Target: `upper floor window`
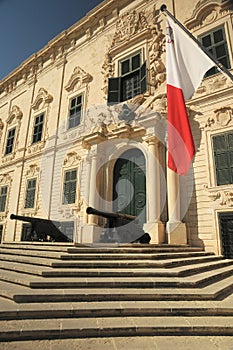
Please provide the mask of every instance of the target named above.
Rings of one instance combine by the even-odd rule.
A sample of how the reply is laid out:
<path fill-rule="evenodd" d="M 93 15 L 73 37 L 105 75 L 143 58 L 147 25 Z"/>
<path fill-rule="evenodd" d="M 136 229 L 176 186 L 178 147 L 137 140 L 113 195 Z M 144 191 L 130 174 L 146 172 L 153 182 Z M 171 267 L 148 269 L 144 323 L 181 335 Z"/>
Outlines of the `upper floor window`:
<path fill-rule="evenodd" d="M 6 147 L 5 153 L 6 155 L 12 153 L 13 149 L 14 141 L 15 136 L 16 128 L 13 128 L 9 130 L 8 133 Z"/>
<path fill-rule="evenodd" d="M 74 170 L 66 171 L 65 174 L 64 184 L 63 199 L 63 204 L 70 204 L 75 203 L 76 199 L 76 189 L 77 175 L 77 171 L 76 169 Z"/>
<path fill-rule="evenodd" d="M 213 139 L 213 146 L 215 165 L 216 177 L 216 181 L 217 185 L 220 185 L 233 184 L 233 132 L 229 132 L 231 133 L 227 133 L 219 135 L 213 136 L 212 141 Z"/>
<path fill-rule="evenodd" d="M 141 66 L 141 53 L 136 54 L 131 56 L 121 61 L 120 62 L 120 76 L 116 78 L 109 78 L 108 85 L 108 103 L 116 103 L 128 100 L 139 94 L 145 93 L 146 89 L 146 61 Z"/>
<path fill-rule="evenodd" d="M 0 212 L 4 212 L 6 207 L 7 192 L 8 188 L 7 186 L 2 186 L 0 189 Z"/>
<path fill-rule="evenodd" d="M 81 121 L 82 107 L 82 95 L 78 95 L 70 100 L 69 115 L 68 126 L 69 130 L 71 128 L 73 128 L 79 125 Z"/>
<path fill-rule="evenodd" d="M 41 141 L 42 137 L 43 127 L 44 118 L 44 114 L 40 114 L 40 115 L 35 117 L 34 128 L 33 132 L 32 143 L 35 143 Z"/>
<path fill-rule="evenodd" d="M 204 47 L 221 63 L 227 68 L 230 68 L 230 63 L 227 44 L 224 27 L 219 27 L 211 31 L 200 37 L 201 42 Z M 206 76 L 209 76 L 218 72 L 217 68 L 213 66 L 206 74 Z"/>
<path fill-rule="evenodd" d="M 34 208 L 35 199 L 36 189 L 36 180 L 35 178 L 33 179 L 29 179 L 27 182 L 26 198 L 25 203 L 25 208 Z"/>

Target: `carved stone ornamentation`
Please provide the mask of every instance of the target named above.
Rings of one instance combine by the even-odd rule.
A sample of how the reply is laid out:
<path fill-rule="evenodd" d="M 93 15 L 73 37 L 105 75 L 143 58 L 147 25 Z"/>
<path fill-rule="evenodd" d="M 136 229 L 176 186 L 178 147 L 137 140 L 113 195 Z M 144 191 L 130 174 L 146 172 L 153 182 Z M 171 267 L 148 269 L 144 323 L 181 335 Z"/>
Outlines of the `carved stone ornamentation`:
<path fill-rule="evenodd" d="M 149 56 L 150 78 L 150 83 L 154 88 L 155 89 L 156 88 L 164 82 L 166 78 L 166 74 L 165 72 L 166 70 L 163 61 L 161 57 L 165 49 L 165 35 L 164 35 L 161 27 L 159 18 L 160 16 L 160 11 L 155 8 L 157 7 L 154 7 L 153 12 L 153 20 L 151 30 L 152 39 L 149 45 Z"/>
<path fill-rule="evenodd" d="M 74 150 L 73 152 L 69 152 L 66 156 L 66 158 L 64 160 L 64 166 L 67 167 L 75 166 L 79 166 L 81 159 L 81 158 Z"/>
<path fill-rule="evenodd" d="M 38 176 L 39 172 L 39 168 L 37 164 L 32 164 L 31 166 L 30 164 L 28 171 L 27 169 L 26 175 L 27 177 Z"/>
<path fill-rule="evenodd" d="M 127 12 L 121 16 L 119 18 L 116 23 L 116 29 L 111 48 L 112 47 L 114 47 L 124 42 L 130 40 L 131 37 L 136 34 L 144 30 L 145 29 L 149 28 L 149 26 L 144 12 L 140 11 L 141 12 L 135 10 L 128 12 Z"/>
<path fill-rule="evenodd" d="M 218 200 L 220 205 L 222 206 L 233 207 L 233 191 L 228 191 L 220 190 L 222 191 L 217 191 L 209 194 L 209 196 L 213 201 L 217 201 Z"/>
<path fill-rule="evenodd" d="M 20 121 L 22 118 L 23 114 L 19 107 L 15 105 L 11 108 L 11 110 L 8 117 L 6 121 L 9 125 L 17 121 Z"/>
<path fill-rule="evenodd" d="M 227 126 L 232 120 L 232 111 L 233 111 L 231 107 L 223 107 L 221 108 L 214 111 L 214 112 L 216 116 L 216 120 L 219 125 L 223 126 Z"/>
<path fill-rule="evenodd" d="M 115 64 L 116 63 L 112 61 L 112 58 L 109 53 L 106 53 L 105 56 L 104 64 L 103 64 L 101 72 L 104 76 L 104 88 L 102 89 L 105 95 L 106 93 L 107 95 L 108 85 L 108 79 L 114 76 Z"/>
<path fill-rule="evenodd" d="M 71 76 L 68 82 L 65 87 L 65 89 L 69 92 L 74 90 L 75 87 L 77 89 L 85 87 L 86 85 L 87 84 L 91 82 L 93 78 L 92 77 L 90 74 L 85 72 L 84 70 L 77 66 L 78 67 L 75 67 Z"/>
<path fill-rule="evenodd" d="M 208 196 L 211 200 L 215 202 L 218 201 L 218 202 L 221 206 L 232 207 L 233 207 L 233 190 L 224 189 L 214 190 L 214 191 L 209 188 L 207 184 L 206 185 L 205 183 L 204 188 L 207 192 Z"/>
<path fill-rule="evenodd" d="M 126 13 L 119 17 L 116 24 L 116 28 L 112 43 L 109 48 L 107 53 L 105 55 L 104 63 L 101 71 L 104 77 L 104 84 L 103 91 L 105 95 L 107 95 L 108 87 L 108 79 L 114 76 L 115 67 L 114 52 L 127 43 L 128 47 L 140 35 L 148 39 L 149 37 L 148 46 L 148 59 L 147 68 L 149 73 L 148 80 L 148 85 L 150 85 L 151 91 L 153 93 L 155 89 L 163 83 L 166 79 L 165 68 L 161 55 L 165 52 L 165 36 L 162 31 L 160 18 L 161 14 L 155 5 L 153 8 L 149 8 L 147 12 L 134 10 Z"/>
<path fill-rule="evenodd" d="M 205 124 L 205 128 L 215 128 L 224 127 L 232 123 L 233 121 L 233 110 L 230 106 L 226 106 L 215 110 L 214 113 L 215 113 L 213 117 L 209 117 L 206 122 Z"/>
<path fill-rule="evenodd" d="M 53 98 L 44 88 L 40 88 L 38 92 L 37 96 L 33 104 L 32 105 L 33 110 L 37 110 L 45 108 L 48 104 L 52 102 Z"/>
<path fill-rule="evenodd" d="M 191 16 L 188 20 L 184 22 L 185 25 L 188 29 L 192 29 L 199 28 L 205 24 L 209 24 L 215 22 L 217 18 L 221 17 L 224 14 L 229 11 L 230 6 L 232 6 L 232 1 L 230 0 L 200 0 L 196 5 Z"/>

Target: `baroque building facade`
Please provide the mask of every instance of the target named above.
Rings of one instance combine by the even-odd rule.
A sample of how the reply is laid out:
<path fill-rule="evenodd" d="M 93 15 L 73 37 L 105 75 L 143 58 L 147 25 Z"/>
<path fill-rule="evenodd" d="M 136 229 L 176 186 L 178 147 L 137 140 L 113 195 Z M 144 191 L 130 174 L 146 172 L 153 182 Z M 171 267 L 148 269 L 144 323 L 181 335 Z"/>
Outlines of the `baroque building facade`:
<path fill-rule="evenodd" d="M 227 77 L 216 71 L 209 72 L 191 100 L 186 103 L 196 148 L 195 157 L 187 177 L 180 177 L 166 167 L 166 131 L 167 125 L 165 47 L 166 33 L 165 16 L 160 10 L 163 1 L 139 0 L 105 0 L 74 25 L 53 39 L 42 49 L 30 57 L 0 82 L 0 138 L 1 146 L 0 169 L 0 228 L 2 241 L 16 241 L 27 240 L 30 228 L 28 223 L 9 219 L 11 213 L 24 216 L 45 218 L 56 221 L 62 231 L 75 243 L 90 243 L 107 242 L 109 237 L 103 234 L 104 218 L 86 214 L 86 208 L 90 206 L 105 211 L 118 211 L 137 216 L 145 231 L 150 234 L 152 243 L 187 244 L 204 247 L 208 251 L 227 256 L 233 256 L 233 84 Z M 231 0 L 187 0 L 184 8 L 182 0 L 167 0 L 167 8 L 233 73 L 233 6 Z M 138 237 L 131 236 L 124 239 L 130 242 Z"/>

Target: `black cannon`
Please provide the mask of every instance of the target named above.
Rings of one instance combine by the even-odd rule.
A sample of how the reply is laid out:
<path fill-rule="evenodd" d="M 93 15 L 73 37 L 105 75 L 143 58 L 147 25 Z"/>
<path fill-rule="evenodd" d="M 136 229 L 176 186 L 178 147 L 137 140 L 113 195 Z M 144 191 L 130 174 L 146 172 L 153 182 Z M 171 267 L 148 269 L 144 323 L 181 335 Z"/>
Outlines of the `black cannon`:
<path fill-rule="evenodd" d="M 36 235 L 36 240 L 42 241 L 46 241 L 48 240 L 48 236 L 51 237 L 52 242 L 53 241 L 60 242 L 70 242 L 70 241 L 67 236 L 60 231 L 58 227 L 59 226 L 59 222 L 57 222 L 57 223 L 47 219 L 38 218 L 25 216 L 22 216 L 11 214 L 9 218 L 13 220 L 13 219 L 31 223 L 31 229 L 28 237 L 26 238 L 29 240 L 34 240 L 34 236 Z"/>
<path fill-rule="evenodd" d="M 98 215 L 96 216 L 102 217 L 107 219 L 107 224 L 105 225 L 105 229 L 101 238 L 101 242 L 111 242 L 130 243 L 128 242 L 134 243 L 138 242 L 139 243 L 149 243 L 151 238 L 148 233 L 145 233 L 143 229 L 140 225 L 138 220 L 136 216 L 121 213 L 117 212 L 105 212 L 97 210 L 89 206 L 86 210 L 87 214 Z"/>

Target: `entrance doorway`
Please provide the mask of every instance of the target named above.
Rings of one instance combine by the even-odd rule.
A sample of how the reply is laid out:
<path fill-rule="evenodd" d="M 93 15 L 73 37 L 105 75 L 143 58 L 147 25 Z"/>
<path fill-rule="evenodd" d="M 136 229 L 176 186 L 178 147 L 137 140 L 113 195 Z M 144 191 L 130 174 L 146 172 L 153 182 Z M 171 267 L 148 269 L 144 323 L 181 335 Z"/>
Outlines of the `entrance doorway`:
<path fill-rule="evenodd" d="M 219 213 L 220 230 L 222 245 L 222 254 L 227 258 L 233 258 L 233 212 L 230 212 L 226 213 Z"/>
<path fill-rule="evenodd" d="M 119 212 L 136 216 L 139 218 L 141 224 L 146 223 L 146 165 L 145 158 L 142 152 L 138 149 L 130 149 L 123 153 L 120 157 L 116 162 L 114 168 L 113 193 L 113 209 L 115 212 Z"/>

